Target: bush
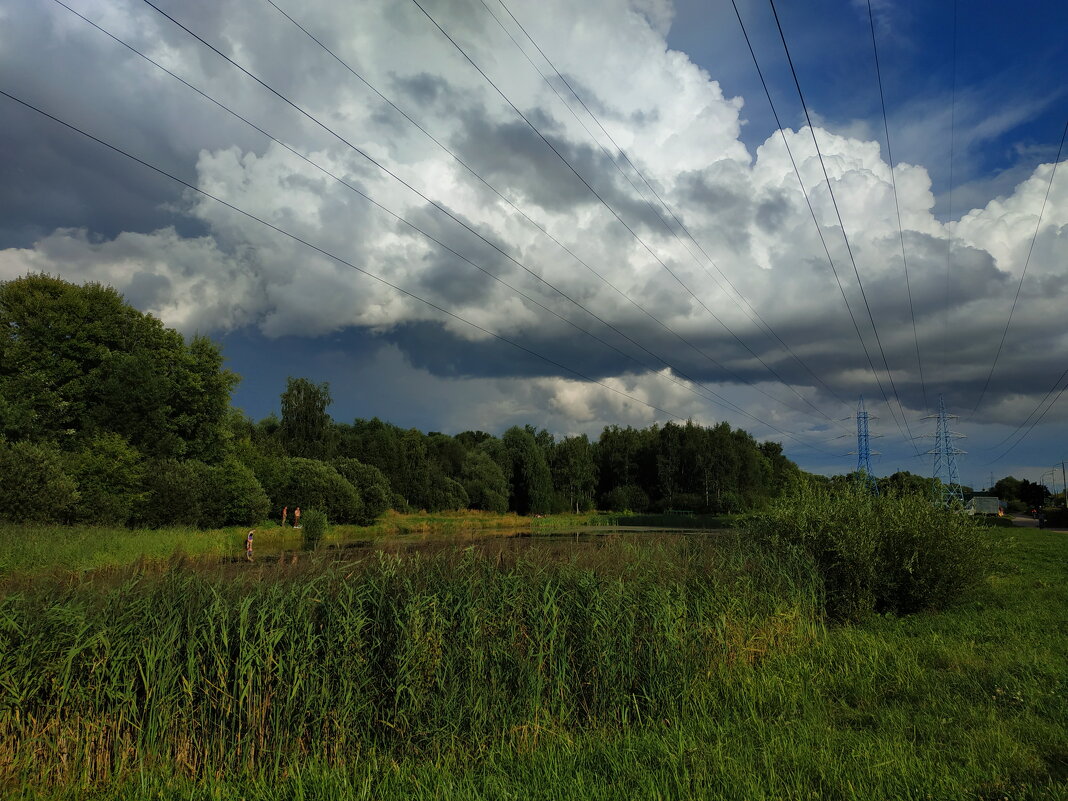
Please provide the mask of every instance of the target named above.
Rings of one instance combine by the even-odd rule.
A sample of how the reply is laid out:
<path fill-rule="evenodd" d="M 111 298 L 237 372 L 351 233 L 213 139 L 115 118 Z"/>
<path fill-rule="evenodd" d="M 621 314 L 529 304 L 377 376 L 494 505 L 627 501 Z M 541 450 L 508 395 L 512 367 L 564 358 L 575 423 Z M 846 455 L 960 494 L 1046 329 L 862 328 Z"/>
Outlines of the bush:
<path fill-rule="evenodd" d="M 390 507 L 391 489 L 388 480 L 381 470 L 352 458 L 337 458 L 328 463 L 345 479 L 356 488 L 360 495 L 363 505 L 361 513 L 355 522 L 361 525 L 370 525 Z"/>
<path fill-rule="evenodd" d="M 79 498 L 73 509 L 73 520 L 100 525 L 125 525 L 143 500 L 142 480 L 143 470 L 141 456 L 122 436 L 112 433 L 94 435 L 80 450 L 64 455 L 68 471 L 78 484 Z"/>
<path fill-rule="evenodd" d="M 959 511 L 932 504 L 927 495 L 871 495 L 862 487 L 828 488 L 806 482 L 750 520 L 747 532 L 766 543 L 800 551 L 810 559 L 822 582 L 826 613 L 833 619 L 857 619 L 873 612 L 908 613 L 947 606 L 982 578 L 990 553 L 989 542 L 979 524 Z"/>
<path fill-rule="evenodd" d="M 635 485 L 626 485 L 615 488 L 604 495 L 601 501 L 602 508 L 612 511 L 627 511 L 642 512 L 649 509 L 649 499 L 647 494 L 639 487 Z"/>
<path fill-rule="evenodd" d="M 201 498 L 209 467 L 198 461 L 181 461 L 174 459 L 160 459 L 147 463 L 143 481 L 143 495 L 134 515 L 134 520 L 139 527 L 156 528 L 175 524 L 197 526 L 202 518 Z"/>
<path fill-rule="evenodd" d="M 67 474 L 61 453 L 54 445 L 23 442 L 8 444 L 0 441 L 0 520 L 15 522 L 65 522 L 74 508 L 79 498 L 76 481 Z"/>
<path fill-rule="evenodd" d="M 246 526 L 255 524 L 264 519 L 270 510 L 270 502 L 263 488 L 251 469 L 231 457 L 220 465 L 207 467 L 200 498 L 201 515 L 199 522 L 203 528 L 215 528 L 234 525 Z"/>
<path fill-rule="evenodd" d="M 283 507 L 321 510 L 333 521 L 341 523 L 355 523 L 363 517 L 363 504 L 359 493 L 355 487 L 341 476 L 335 468 L 322 461 L 302 458 L 280 460 L 284 467 L 278 484 L 269 490 L 272 518 L 278 518 Z"/>
<path fill-rule="evenodd" d="M 328 520 L 326 514 L 316 509 L 309 509 L 302 517 L 301 535 L 304 548 L 310 550 L 317 548 L 324 536 L 328 527 Z"/>
<path fill-rule="evenodd" d="M 469 505 L 469 497 L 463 486 L 457 481 L 446 476 L 439 470 L 432 469 L 426 495 L 427 507 L 428 511 L 455 510 L 466 509 Z"/>

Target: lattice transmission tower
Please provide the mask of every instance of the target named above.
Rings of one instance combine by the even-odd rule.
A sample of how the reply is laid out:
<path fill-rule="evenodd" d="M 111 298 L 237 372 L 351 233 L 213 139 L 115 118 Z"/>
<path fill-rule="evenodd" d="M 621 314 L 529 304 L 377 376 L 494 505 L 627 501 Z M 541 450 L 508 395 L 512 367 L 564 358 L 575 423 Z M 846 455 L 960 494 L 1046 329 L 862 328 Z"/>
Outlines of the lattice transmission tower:
<path fill-rule="evenodd" d="M 955 457 L 967 453 L 952 444 L 955 439 L 963 438 L 965 435 L 952 431 L 949 426 L 949 421 L 959 416 L 947 414 L 943 397 L 940 394 L 938 414 L 923 418 L 936 420 L 935 447 L 928 451 L 928 455 L 933 455 L 933 477 L 940 479 L 943 485 L 942 501 L 948 505 L 955 501 L 963 503 L 964 499 Z"/>
<path fill-rule="evenodd" d="M 870 445 L 869 420 L 875 418 L 867 413 L 862 395 L 859 399 L 856 416 L 857 428 L 857 463 L 856 472 L 867 485 L 873 493 L 878 493 L 878 486 L 872 465 L 871 456 L 879 453 L 871 451 Z"/>

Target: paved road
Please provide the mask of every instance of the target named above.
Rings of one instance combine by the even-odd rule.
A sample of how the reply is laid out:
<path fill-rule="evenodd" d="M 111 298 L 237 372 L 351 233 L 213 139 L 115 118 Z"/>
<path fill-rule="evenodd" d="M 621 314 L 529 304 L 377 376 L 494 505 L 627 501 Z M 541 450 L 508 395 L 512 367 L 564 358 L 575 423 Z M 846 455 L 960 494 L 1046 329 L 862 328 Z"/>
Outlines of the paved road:
<path fill-rule="evenodd" d="M 1018 516 L 1013 518 L 1012 522 L 1014 526 L 1018 527 L 1033 528 L 1037 529 L 1038 525 L 1038 521 L 1028 516 Z M 1056 529 L 1048 528 L 1043 530 L 1045 530 L 1056 533 L 1068 533 L 1065 529 Z"/>

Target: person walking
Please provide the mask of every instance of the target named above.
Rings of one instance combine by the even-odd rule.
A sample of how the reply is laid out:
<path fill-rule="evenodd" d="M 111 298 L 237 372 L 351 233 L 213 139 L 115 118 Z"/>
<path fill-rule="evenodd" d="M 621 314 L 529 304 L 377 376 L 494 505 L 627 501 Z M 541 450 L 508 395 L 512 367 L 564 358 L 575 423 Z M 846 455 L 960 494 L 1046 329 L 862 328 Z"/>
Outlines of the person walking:
<path fill-rule="evenodd" d="M 281 522 L 281 527 L 285 527 L 288 515 L 288 506 L 284 506 L 282 511 Z"/>
<path fill-rule="evenodd" d="M 294 522 L 293 524 L 294 528 L 300 528 L 300 523 L 301 511 L 299 506 L 295 508 L 293 516 Z"/>
<path fill-rule="evenodd" d="M 247 533 L 245 550 L 246 554 L 246 561 L 251 562 L 253 561 L 253 542 L 254 530 L 251 530 Z"/>

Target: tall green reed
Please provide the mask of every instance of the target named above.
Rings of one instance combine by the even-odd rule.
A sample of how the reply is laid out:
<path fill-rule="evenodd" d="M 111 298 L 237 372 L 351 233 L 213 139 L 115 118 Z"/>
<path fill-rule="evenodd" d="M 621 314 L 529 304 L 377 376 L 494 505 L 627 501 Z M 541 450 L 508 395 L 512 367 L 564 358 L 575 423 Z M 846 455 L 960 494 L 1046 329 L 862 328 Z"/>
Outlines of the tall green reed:
<path fill-rule="evenodd" d="M 278 777 L 312 756 L 325 764 L 348 764 L 368 749 L 419 755 L 510 740 L 520 743 L 553 732 L 675 718 L 703 697 L 715 695 L 717 671 L 810 638 L 818 615 L 815 584 L 801 561 L 787 554 L 761 552 L 738 542 L 713 547 L 707 540 L 676 538 L 647 546 L 614 541 L 562 562 L 549 562 L 536 551 L 488 557 L 473 549 L 402 558 L 376 554 L 359 564 L 306 560 L 298 566 L 260 566 L 209 574 L 178 563 L 160 576 L 141 571 L 75 586 L 41 584 L 0 601 L 0 756 L 0 781 L 94 782 L 156 764 L 172 766 L 192 777 L 228 773 Z"/>

